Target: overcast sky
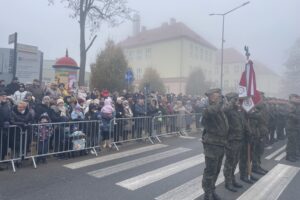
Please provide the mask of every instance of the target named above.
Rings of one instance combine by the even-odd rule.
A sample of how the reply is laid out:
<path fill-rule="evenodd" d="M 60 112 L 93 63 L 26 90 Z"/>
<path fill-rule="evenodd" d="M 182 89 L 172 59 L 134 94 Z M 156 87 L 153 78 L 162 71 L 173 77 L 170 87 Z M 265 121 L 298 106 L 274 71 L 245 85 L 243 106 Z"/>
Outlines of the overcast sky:
<path fill-rule="evenodd" d="M 225 25 L 225 48 L 229 47 L 233 47 L 243 52 L 243 46 L 247 44 L 254 59 L 256 59 L 266 64 L 270 68 L 280 72 L 287 57 L 289 49 L 300 35 L 300 0 L 251 0 L 250 4 L 226 16 Z M 73 19 L 69 18 L 71 11 L 57 0 L 55 5 L 49 6 L 47 0 L 0 0 L 0 47 L 13 47 L 8 45 L 8 35 L 14 32 L 18 32 L 19 36 L 19 42 L 38 46 L 40 50 L 44 52 L 44 59 L 55 59 L 61 57 L 65 54 L 65 49 L 69 48 L 69 55 L 79 63 L 79 24 Z M 243 3 L 248 0 L 138 0 L 129 0 L 127 5 L 140 13 L 142 24 L 149 29 L 154 28 L 173 17 L 187 25 L 218 48 L 221 46 L 221 17 L 207 15 L 210 13 L 223 13 Z M 114 28 L 103 25 L 98 33 L 98 37 L 88 54 L 88 64 L 94 62 L 97 54 L 103 49 L 105 42 L 108 38 L 112 39 L 118 42 L 126 38 L 132 34 L 132 24 L 128 22 Z"/>

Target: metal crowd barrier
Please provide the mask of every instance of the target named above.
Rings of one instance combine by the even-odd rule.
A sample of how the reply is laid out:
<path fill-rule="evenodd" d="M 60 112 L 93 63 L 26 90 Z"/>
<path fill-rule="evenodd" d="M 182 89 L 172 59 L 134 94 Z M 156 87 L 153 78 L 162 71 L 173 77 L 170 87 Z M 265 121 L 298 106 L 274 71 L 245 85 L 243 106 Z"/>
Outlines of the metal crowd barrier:
<path fill-rule="evenodd" d="M 34 167 L 37 168 L 36 162 L 46 162 L 46 156 L 53 155 L 59 157 L 68 157 L 73 156 L 74 152 L 78 152 L 86 154 L 86 150 L 91 150 L 93 154 L 98 155 L 96 149 L 96 148 L 100 148 L 100 121 L 95 120 L 93 121 L 76 121 L 59 123 L 55 123 L 33 124 L 27 129 L 26 140 L 26 152 L 24 158 L 27 159 L 32 159 Z"/>
<path fill-rule="evenodd" d="M 0 163 L 11 163 L 13 171 L 16 172 L 15 163 L 16 162 L 20 162 L 24 156 L 24 151 L 23 147 L 25 147 L 25 142 L 24 137 L 25 139 L 25 133 L 24 128 L 23 128 L 16 126 L 11 126 L 4 128 L 0 128 Z"/>
<path fill-rule="evenodd" d="M 179 115 L 181 114 L 173 115 L 169 115 L 157 116 L 153 117 L 152 122 L 153 129 L 152 136 L 152 137 L 156 138 L 160 143 L 161 141 L 159 137 L 168 135 L 177 134 L 181 136 L 187 136 L 188 131 L 189 132 L 201 132 L 201 122 L 202 114 L 200 113 L 191 113 L 193 114 L 189 114 Z"/>
<path fill-rule="evenodd" d="M 154 143 L 151 138 L 152 136 L 152 117 L 147 116 L 145 117 L 123 118 L 116 118 L 111 120 L 110 123 L 110 132 L 109 137 L 112 142 L 111 143 L 118 151 L 119 149 L 117 145 L 124 142 L 134 141 L 149 140 L 153 145 Z"/>

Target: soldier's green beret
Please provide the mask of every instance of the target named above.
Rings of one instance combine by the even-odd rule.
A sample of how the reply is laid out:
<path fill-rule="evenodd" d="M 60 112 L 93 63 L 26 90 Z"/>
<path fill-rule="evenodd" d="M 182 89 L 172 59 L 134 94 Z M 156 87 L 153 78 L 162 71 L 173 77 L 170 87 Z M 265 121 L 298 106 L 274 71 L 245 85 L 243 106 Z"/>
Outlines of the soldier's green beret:
<path fill-rule="evenodd" d="M 211 89 L 207 91 L 206 91 L 205 95 L 207 96 L 211 96 L 209 95 L 216 93 L 220 93 L 221 95 L 221 89 L 217 88 L 213 88 L 215 89 Z"/>
<path fill-rule="evenodd" d="M 238 98 L 239 97 L 238 93 L 232 92 L 230 93 L 229 93 L 225 95 L 228 101 L 232 100 L 230 99 Z"/>

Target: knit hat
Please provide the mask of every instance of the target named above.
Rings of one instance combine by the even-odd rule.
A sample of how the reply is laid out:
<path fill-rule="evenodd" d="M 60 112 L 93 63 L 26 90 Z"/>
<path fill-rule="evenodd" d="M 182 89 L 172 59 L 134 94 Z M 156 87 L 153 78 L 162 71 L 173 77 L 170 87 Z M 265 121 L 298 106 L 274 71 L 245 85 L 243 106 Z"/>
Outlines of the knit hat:
<path fill-rule="evenodd" d="M 49 115 L 46 113 L 44 113 L 40 116 L 39 121 L 41 121 L 43 119 L 47 119 L 48 123 L 49 122 L 51 121 Z"/>
<path fill-rule="evenodd" d="M 64 103 L 64 100 L 62 99 L 58 99 L 57 101 L 57 105 L 61 103 Z"/>

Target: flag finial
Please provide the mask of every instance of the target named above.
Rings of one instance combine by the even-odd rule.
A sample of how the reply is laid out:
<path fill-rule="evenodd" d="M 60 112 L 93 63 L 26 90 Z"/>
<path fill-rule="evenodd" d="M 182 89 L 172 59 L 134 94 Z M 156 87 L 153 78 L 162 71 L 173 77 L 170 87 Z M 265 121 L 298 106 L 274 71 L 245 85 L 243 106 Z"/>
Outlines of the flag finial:
<path fill-rule="evenodd" d="M 249 47 L 247 46 L 245 46 L 244 49 L 246 53 L 245 54 L 247 58 L 248 61 L 250 56 L 251 55 L 249 51 Z"/>

